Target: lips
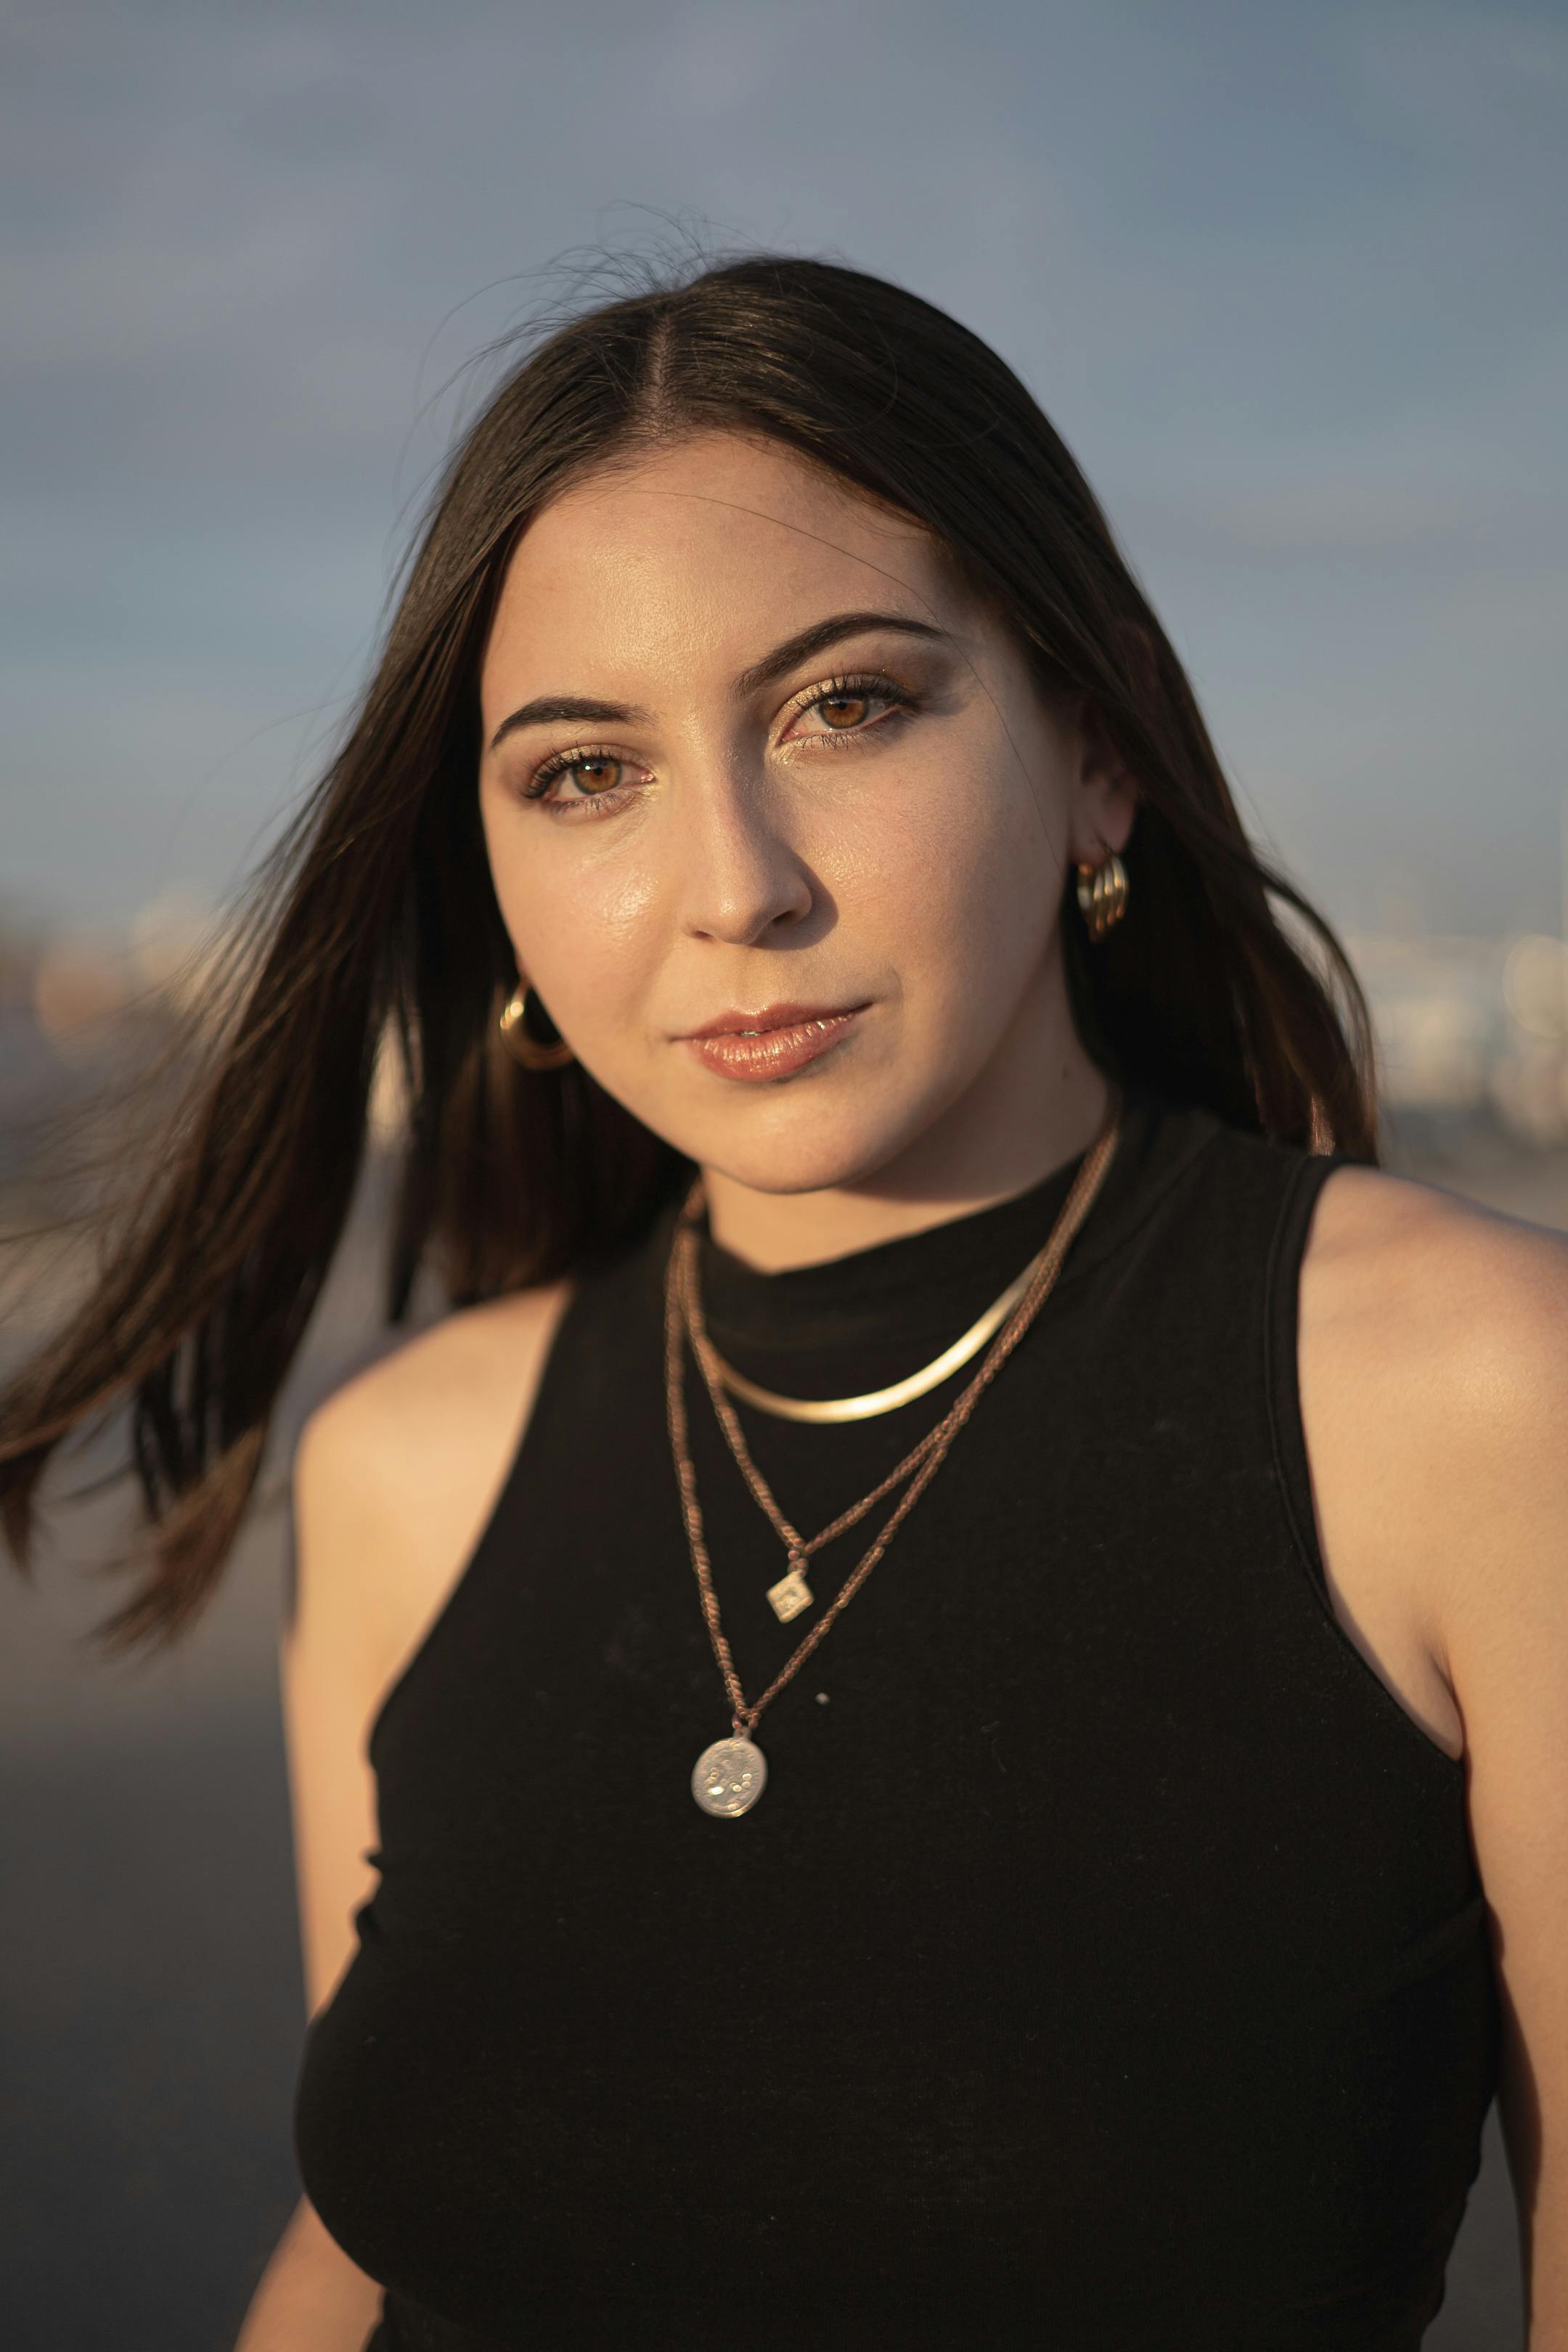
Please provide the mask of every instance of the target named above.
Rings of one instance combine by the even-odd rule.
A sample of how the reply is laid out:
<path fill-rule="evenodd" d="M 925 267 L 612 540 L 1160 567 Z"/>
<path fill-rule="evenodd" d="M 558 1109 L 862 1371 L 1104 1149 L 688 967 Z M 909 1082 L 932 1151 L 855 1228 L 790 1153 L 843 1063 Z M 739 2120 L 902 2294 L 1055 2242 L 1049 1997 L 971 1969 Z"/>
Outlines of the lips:
<path fill-rule="evenodd" d="M 690 1034 L 683 1040 L 689 1054 L 714 1074 L 730 1080 L 751 1082 L 786 1078 L 834 1051 L 856 1028 L 866 1005 L 830 1009 L 773 1004 L 754 1013 L 730 1013 L 703 1032 Z"/>
<path fill-rule="evenodd" d="M 735 1010 L 725 1013 L 705 1025 L 684 1034 L 692 1038 L 764 1033 L 774 1030 L 797 1027 L 812 1022 L 837 1018 L 863 1008 L 853 1004 L 808 1004 L 792 1001 L 775 1003 L 753 1012 Z"/>

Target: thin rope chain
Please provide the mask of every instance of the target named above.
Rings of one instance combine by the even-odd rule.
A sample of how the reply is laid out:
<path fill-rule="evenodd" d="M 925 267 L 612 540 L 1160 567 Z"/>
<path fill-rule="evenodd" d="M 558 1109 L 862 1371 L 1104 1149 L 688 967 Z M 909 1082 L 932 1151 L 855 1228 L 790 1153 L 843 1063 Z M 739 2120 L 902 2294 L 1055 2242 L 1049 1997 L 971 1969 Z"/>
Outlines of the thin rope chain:
<path fill-rule="evenodd" d="M 695 1221 L 700 1212 L 701 1179 L 695 1181 L 679 1213 L 666 1270 L 666 1379 L 668 1419 L 685 1522 L 705 1621 L 731 1709 L 736 1735 L 753 1731 L 763 1711 L 811 1655 L 883 1555 L 899 1527 L 926 1488 L 980 1397 L 1046 1302 L 1068 1252 L 1100 1189 L 1120 1135 L 1121 1098 L 1114 1095 L 1107 1121 L 1079 1171 L 1024 1296 L 994 1340 L 975 1376 L 929 1434 L 879 1486 L 806 1546 L 784 1517 L 754 1464 L 728 1400 L 713 1399 L 748 1485 L 784 1540 L 800 1559 L 860 1517 L 918 1463 L 920 1473 L 828 1608 L 757 1700 L 748 1705 L 723 1632 L 697 1493 L 683 1390 L 682 1337 L 685 1325 L 700 1365 L 707 1340 L 692 1269 L 698 1237 Z"/>
<path fill-rule="evenodd" d="M 787 1519 L 754 1463 L 736 1413 L 724 1388 L 717 1355 L 708 1335 L 698 1290 L 696 1234 L 693 1229 L 683 1237 L 679 1278 L 687 1331 L 716 1413 L 748 1486 L 788 1549 L 792 1565 L 804 1564 L 816 1550 L 853 1525 L 914 1469 L 941 1437 L 943 1423 L 935 1425 L 869 1495 L 843 1513 L 813 1538 L 805 1539 Z"/>

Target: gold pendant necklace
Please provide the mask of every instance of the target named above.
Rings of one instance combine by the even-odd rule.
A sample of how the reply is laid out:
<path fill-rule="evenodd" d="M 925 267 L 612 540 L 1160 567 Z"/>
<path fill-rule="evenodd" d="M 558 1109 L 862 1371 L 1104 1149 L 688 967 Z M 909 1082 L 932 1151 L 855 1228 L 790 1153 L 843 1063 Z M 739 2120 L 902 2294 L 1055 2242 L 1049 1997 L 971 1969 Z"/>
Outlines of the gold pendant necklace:
<path fill-rule="evenodd" d="M 689 1541 L 705 1622 L 731 1709 L 731 1734 L 703 1749 L 690 1776 L 692 1794 L 699 1806 L 712 1816 L 735 1817 L 750 1810 L 763 1791 L 768 1766 L 752 1736 L 763 1710 L 812 1654 L 872 1570 L 901 1523 L 936 1472 L 985 1388 L 1026 1332 L 1052 1290 L 1068 1248 L 1099 1192 L 1119 1139 L 1121 1094 L 1113 1088 L 1105 1124 L 1083 1161 L 1044 1249 L 1032 1264 L 1026 1288 L 976 1373 L 938 1423 L 879 1486 L 806 1545 L 788 1524 L 751 1458 L 732 1408 L 722 1395 L 704 1325 L 695 1279 L 701 1179 L 692 1186 L 677 1221 L 666 1269 L 666 1388 L 668 1427 Z M 852 1570 L 831 1604 L 757 1700 L 747 1703 L 721 1627 L 688 1440 L 682 1375 L 682 1327 L 700 1361 L 732 1451 L 754 1495 L 790 1548 L 790 1572 L 769 1598 L 791 1589 L 789 1607 L 773 1604 L 782 1619 L 811 1604 L 804 1573 L 808 1553 L 853 1523 L 913 1470 L 917 1474 L 868 1551 Z"/>

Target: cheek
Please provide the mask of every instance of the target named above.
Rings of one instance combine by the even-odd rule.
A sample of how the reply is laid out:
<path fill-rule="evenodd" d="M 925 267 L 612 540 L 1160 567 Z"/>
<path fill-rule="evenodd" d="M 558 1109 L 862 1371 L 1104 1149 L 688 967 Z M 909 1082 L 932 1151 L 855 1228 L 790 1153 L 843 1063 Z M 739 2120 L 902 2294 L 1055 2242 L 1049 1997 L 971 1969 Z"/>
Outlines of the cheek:
<path fill-rule="evenodd" d="M 487 805 L 482 815 L 492 882 L 501 917 L 520 963 L 561 1017 L 592 1018 L 594 1008 L 607 1009 L 622 990 L 643 978 L 650 955 L 648 917 L 653 885 L 632 862 L 608 860 L 596 871 L 590 861 L 552 854 L 564 846 L 542 836 L 552 821 L 527 811 L 521 822 L 503 805 Z"/>
<path fill-rule="evenodd" d="M 841 910 L 847 919 L 872 922 L 894 961 L 911 971 L 926 965 L 934 973 L 950 973 L 954 990 L 968 991 L 978 970 L 997 973 L 1026 967 L 1039 954 L 1049 930 L 1063 878 L 1062 854 L 1051 835 L 1049 809 L 1037 806 L 1021 780 L 1011 785 L 983 763 L 972 776 L 945 773 L 940 792 L 912 792 L 900 806 L 897 817 L 858 844 L 850 872 L 841 866 Z"/>

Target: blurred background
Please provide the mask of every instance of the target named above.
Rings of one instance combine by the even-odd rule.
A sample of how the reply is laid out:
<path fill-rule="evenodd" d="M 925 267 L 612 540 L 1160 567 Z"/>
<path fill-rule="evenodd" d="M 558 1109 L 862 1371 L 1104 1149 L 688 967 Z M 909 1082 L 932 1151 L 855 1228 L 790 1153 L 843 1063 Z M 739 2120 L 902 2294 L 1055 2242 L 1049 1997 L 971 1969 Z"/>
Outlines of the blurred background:
<path fill-rule="evenodd" d="M 1568 1225 L 1568 761 L 1563 757 L 1568 339 L 1560 278 L 1568 186 L 1568 22 L 1560 6 L 1318 0 L 972 0 L 963 12 L 910 0 L 574 0 L 574 5 L 202 0 L 14 0 L 0 28 L 5 536 L 0 551 L 5 756 L 0 857 L 0 1223 L 14 1233 L 63 1205 L 43 1130 L 157 1043 L 201 979 L 240 880 L 308 785 L 363 672 L 393 566 L 434 464 L 487 382 L 464 363 L 512 325 L 571 295 L 590 253 L 768 246 L 832 256 L 905 281 L 978 330 L 1021 372 L 1084 465 L 1194 680 L 1250 828 L 1341 928 L 1378 1015 L 1391 1163 L 1516 1215 Z M 127 1523 L 124 1489 L 103 1486 L 62 1508 L 33 1585 L 0 1580 L 4 2100 L 0 2115 L 0 2336 L 24 2352 L 224 2352 L 296 2192 L 287 2120 L 303 2021 L 274 1657 L 289 1554 L 284 1488 L 293 1433 L 312 1400 L 376 1349 L 380 1153 L 277 1430 L 263 1500 L 211 1616 L 172 1658 L 141 1668 L 92 1664 L 81 1636 L 120 1595 L 101 1568 Z M 1512 2352 L 1521 2340 L 1512 2211 L 1494 2123 L 1431 2347 Z M 71 1245 L 5 1254 L 0 1350 L 13 1362 L 49 1327 L 85 1271 Z M 112 1430 L 68 1469 L 73 1489 L 113 1465 Z"/>

